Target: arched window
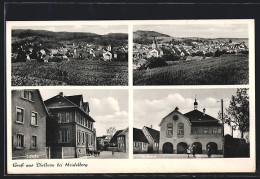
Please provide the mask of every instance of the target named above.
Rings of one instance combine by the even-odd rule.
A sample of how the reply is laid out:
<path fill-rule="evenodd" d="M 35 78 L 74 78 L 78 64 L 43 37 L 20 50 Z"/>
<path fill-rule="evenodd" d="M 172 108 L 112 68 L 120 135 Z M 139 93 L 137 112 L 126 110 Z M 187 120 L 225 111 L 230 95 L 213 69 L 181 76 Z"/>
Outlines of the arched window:
<path fill-rule="evenodd" d="M 178 130 L 177 135 L 184 135 L 184 124 L 183 123 L 179 123 L 178 126 Z"/>
<path fill-rule="evenodd" d="M 167 126 L 167 135 L 173 135 L 173 124 L 172 123 L 168 123 Z"/>

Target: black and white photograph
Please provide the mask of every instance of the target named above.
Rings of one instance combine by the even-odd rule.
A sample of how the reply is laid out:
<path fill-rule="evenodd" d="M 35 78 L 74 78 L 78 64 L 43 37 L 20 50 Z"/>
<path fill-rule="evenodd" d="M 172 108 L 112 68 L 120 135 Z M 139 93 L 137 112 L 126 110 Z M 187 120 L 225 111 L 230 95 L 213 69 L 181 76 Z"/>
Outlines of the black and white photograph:
<path fill-rule="evenodd" d="M 135 25 L 133 35 L 133 83 L 138 86 L 149 85 L 226 85 L 249 84 L 249 29 L 248 24 L 237 24 L 221 23 L 215 24 L 203 23 L 186 23 L 170 24 Z"/>
<path fill-rule="evenodd" d="M 133 147 L 134 158 L 142 159 L 165 158 L 183 158 L 187 159 L 206 158 L 246 158 L 250 157 L 250 136 L 249 97 L 248 88 L 226 88 L 221 89 L 148 89 L 134 90 L 134 114 Z"/>
<path fill-rule="evenodd" d="M 113 85 L 117 86 L 121 85 L 126 86 L 128 83 L 128 29 L 127 25 L 82 25 L 84 24 L 70 25 L 68 22 L 67 25 L 44 25 L 44 23 L 40 26 L 27 25 L 24 22 L 24 26 L 12 26 L 11 37 L 11 61 L 12 75 L 11 82 L 12 86 L 63 86 L 67 85 L 74 86 L 109 86 Z"/>
<path fill-rule="evenodd" d="M 129 149 L 128 106 L 128 90 L 60 90 L 24 89 L 22 90 L 12 90 L 12 159 L 76 159 L 107 159 L 128 158 Z"/>
<path fill-rule="evenodd" d="M 51 174 L 154 173 L 229 172 L 254 171 L 255 167 L 255 92 L 254 20 L 219 20 L 97 20 L 89 21 L 85 20 L 51 21 L 6 21 L 6 70 L 6 98 L 7 166 L 8 174 Z"/>

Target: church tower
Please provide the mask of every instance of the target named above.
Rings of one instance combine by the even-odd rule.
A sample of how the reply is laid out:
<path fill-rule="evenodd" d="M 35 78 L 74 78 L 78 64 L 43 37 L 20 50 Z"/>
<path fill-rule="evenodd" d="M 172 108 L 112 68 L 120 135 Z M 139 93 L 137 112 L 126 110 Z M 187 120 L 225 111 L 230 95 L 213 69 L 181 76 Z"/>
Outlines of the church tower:
<path fill-rule="evenodd" d="M 153 49 L 157 48 L 157 45 L 155 37 L 154 37 L 153 41 L 152 48 Z"/>
<path fill-rule="evenodd" d="M 194 110 L 197 110 L 198 103 L 197 102 L 196 97 L 195 99 L 194 106 Z"/>

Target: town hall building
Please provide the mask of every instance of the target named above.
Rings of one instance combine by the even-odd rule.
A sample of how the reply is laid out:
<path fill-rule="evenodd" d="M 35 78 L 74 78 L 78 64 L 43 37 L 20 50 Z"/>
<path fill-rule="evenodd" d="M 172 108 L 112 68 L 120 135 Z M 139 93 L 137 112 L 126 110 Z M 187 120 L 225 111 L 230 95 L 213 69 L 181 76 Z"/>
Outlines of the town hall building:
<path fill-rule="evenodd" d="M 179 111 L 178 107 L 162 119 L 159 125 L 160 127 L 160 132 L 159 153 L 183 154 L 187 152 L 187 148 L 194 145 L 197 154 L 206 153 L 206 146 L 210 145 L 213 154 L 221 154 L 223 147 L 222 124 L 220 121 L 211 116 L 206 114 L 206 110 L 204 107 L 203 112 L 198 110 L 198 104 L 195 98 L 194 106 L 194 110 L 191 111 L 184 114 Z"/>

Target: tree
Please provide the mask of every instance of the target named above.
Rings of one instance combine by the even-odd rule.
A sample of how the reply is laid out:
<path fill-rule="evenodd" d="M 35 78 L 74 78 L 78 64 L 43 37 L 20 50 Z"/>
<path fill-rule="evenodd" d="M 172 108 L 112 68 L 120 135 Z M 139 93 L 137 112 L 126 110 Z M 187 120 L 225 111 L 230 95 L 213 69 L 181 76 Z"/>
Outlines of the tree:
<path fill-rule="evenodd" d="M 116 131 L 116 128 L 114 127 L 109 127 L 107 130 L 107 135 L 108 133 L 111 137 L 111 139 Z"/>
<path fill-rule="evenodd" d="M 233 126 L 234 129 L 239 129 L 241 133 L 241 138 L 244 138 L 244 132 L 249 130 L 249 102 L 248 89 L 246 88 L 239 88 L 238 90 L 237 88 L 236 96 L 232 96 L 228 109 L 226 109 L 227 113 L 228 113 L 226 121 L 225 121 L 228 125 Z"/>
<path fill-rule="evenodd" d="M 232 43 L 232 40 L 230 38 L 229 43 Z"/>

